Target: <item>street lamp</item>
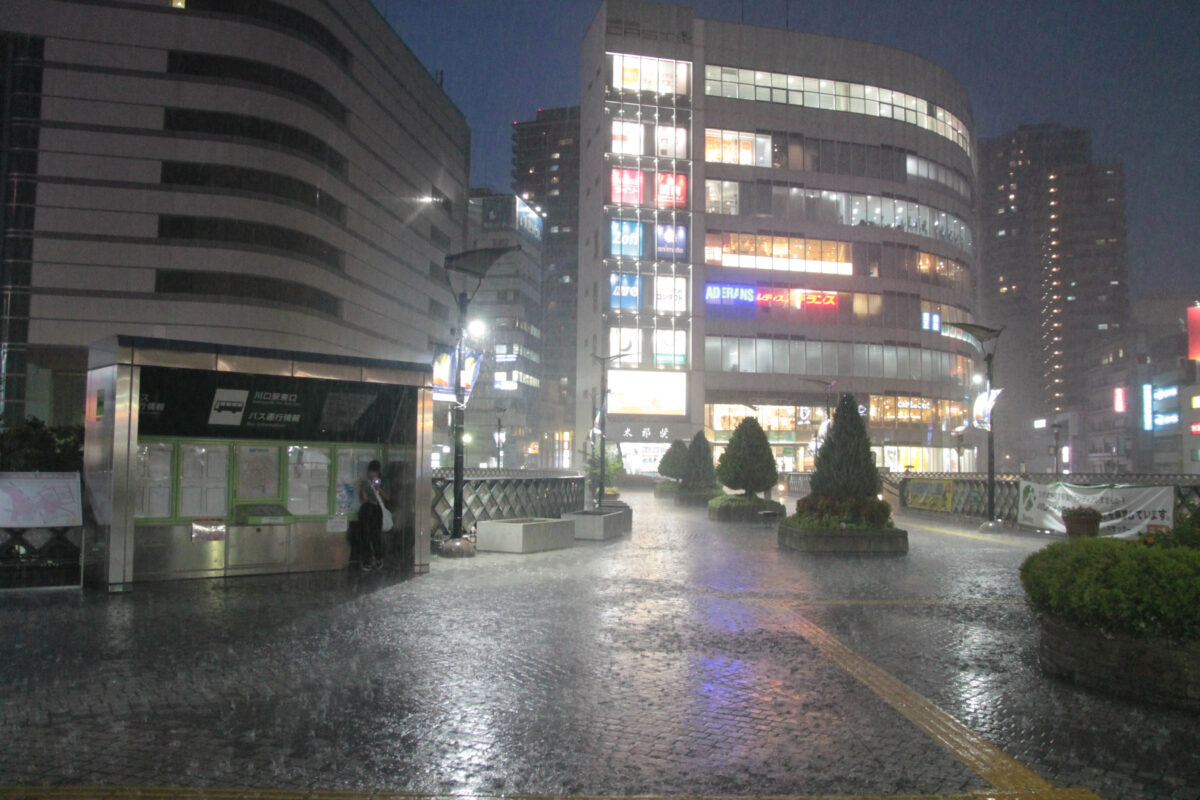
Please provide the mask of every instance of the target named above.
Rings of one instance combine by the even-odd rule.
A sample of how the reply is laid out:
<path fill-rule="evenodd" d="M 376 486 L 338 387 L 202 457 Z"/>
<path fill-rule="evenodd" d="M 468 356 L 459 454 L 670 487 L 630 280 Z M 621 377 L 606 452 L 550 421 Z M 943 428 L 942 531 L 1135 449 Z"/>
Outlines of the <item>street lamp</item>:
<path fill-rule="evenodd" d="M 597 416 L 600 442 L 599 471 L 599 483 L 595 503 L 596 510 L 601 510 L 605 488 L 606 452 L 605 436 L 607 411 L 607 373 L 609 363 L 625 356 L 633 345 L 627 345 L 619 354 L 604 356 L 592 354 L 593 358 L 600 362 L 601 372 L 600 397 L 600 407 Z"/>
<path fill-rule="evenodd" d="M 991 328 L 971 323 L 959 323 L 943 322 L 944 326 L 956 328 L 972 336 L 979 341 L 981 349 L 984 353 L 986 390 L 990 402 L 992 401 L 993 363 L 999 336 L 1004 328 Z M 995 471 L 994 424 L 989 410 L 989 422 L 987 432 L 988 455 L 987 460 L 988 469 L 987 492 L 987 522 L 980 527 L 981 532 L 994 532 L 1002 529 L 995 516 Z M 992 351 L 987 353 L 982 344 L 988 341 L 993 341 Z"/>
<path fill-rule="evenodd" d="M 473 549 L 463 542 L 464 434 L 465 399 L 462 378 L 468 309 L 471 301 L 478 290 L 487 271 L 501 258 L 521 248 L 515 245 L 499 247 L 480 248 L 446 256 L 444 263 L 446 284 L 455 295 L 458 314 L 456 336 L 456 357 L 454 369 L 454 382 L 455 400 L 452 408 L 451 423 L 454 450 L 453 513 L 450 545 L 462 555 L 473 555 Z M 468 286 L 471 278 L 475 279 L 475 286 L 468 292 L 465 288 L 458 292 L 449 278 L 452 271 L 468 276 Z"/>

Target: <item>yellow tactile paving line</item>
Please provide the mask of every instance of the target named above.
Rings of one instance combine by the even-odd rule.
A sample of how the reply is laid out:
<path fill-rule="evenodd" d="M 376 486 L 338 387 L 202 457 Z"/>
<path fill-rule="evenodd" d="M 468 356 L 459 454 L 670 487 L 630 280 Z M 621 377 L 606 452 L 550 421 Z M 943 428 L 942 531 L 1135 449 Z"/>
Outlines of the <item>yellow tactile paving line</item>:
<path fill-rule="evenodd" d="M 891 795 L 872 794 L 861 795 L 705 795 L 631 796 L 574 795 L 428 794 L 376 791 L 243 789 L 233 788 L 92 786 L 0 786 L 0 800 L 441 800 L 547 800 L 569 797 L 573 800 L 1098 800 L 1093 794 L 1084 790 L 1060 789 L 1012 791 L 981 790 L 939 795 L 913 794 Z"/>
<path fill-rule="evenodd" d="M 1024 766 L 982 737 L 976 734 L 895 677 L 855 652 L 840 641 L 781 601 L 768 601 L 760 603 L 781 617 L 786 625 L 804 638 L 853 677 L 862 683 L 952 754 L 996 788 L 1000 793 L 983 793 L 981 797 L 1007 798 L 1011 797 L 1030 798 L 1100 800 L 1095 794 L 1086 789 L 1059 789 Z"/>

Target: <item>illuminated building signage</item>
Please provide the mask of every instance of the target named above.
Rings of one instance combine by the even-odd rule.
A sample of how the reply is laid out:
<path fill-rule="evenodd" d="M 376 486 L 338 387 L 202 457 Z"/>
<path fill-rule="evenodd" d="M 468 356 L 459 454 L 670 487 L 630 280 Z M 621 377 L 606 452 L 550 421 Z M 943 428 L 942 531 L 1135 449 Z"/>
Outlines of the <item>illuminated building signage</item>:
<path fill-rule="evenodd" d="M 643 227 L 642 223 L 625 220 L 611 220 L 611 240 L 610 255 L 615 256 L 640 258 L 643 253 Z"/>
<path fill-rule="evenodd" d="M 682 225 L 656 224 L 656 257 L 660 259 L 687 259 L 687 227 Z"/>
<path fill-rule="evenodd" d="M 708 283 L 705 288 L 705 303 L 715 311 L 715 316 L 721 316 L 722 306 L 730 311 L 726 316 L 748 317 L 754 309 L 766 312 L 778 309 L 803 311 L 807 313 L 824 310 L 835 311 L 838 307 L 838 296 L 837 292 L 784 287 L 756 286 L 740 284 Z"/>
<path fill-rule="evenodd" d="M 1189 359 L 1196 360 L 1200 360 L 1200 306 L 1194 305 L 1187 309 L 1187 323 L 1189 342 Z"/>
<path fill-rule="evenodd" d="M 1113 391 L 1113 410 L 1117 413 L 1125 413 L 1127 410 L 1125 387 L 1115 387 Z"/>
<path fill-rule="evenodd" d="M 1178 413 L 1170 413 L 1168 414 L 1156 414 L 1153 419 L 1153 423 L 1155 428 L 1176 424 L 1179 422 L 1179 417 Z"/>
<path fill-rule="evenodd" d="M 657 417 L 666 416 L 684 416 L 687 412 L 686 395 L 687 375 L 685 371 L 612 370 L 608 374 L 609 404 L 607 410 L 610 415 L 632 414 Z"/>
<path fill-rule="evenodd" d="M 610 287 L 611 291 L 610 308 L 636 310 L 640 308 L 641 285 L 642 281 L 641 276 L 633 274 L 611 274 L 610 279 Z"/>
<path fill-rule="evenodd" d="M 515 198 L 516 205 L 517 231 L 540 243 L 543 237 L 543 218 L 519 197 Z"/>
<path fill-rule="evenodd" d="M 644 187 L 644 176 L 640 170 L 628 169 L 613 169 L 611 175 L 612 188 L 611 193 L 611 202 L 619 204 L 639 205 L 642 203 Z"/>
<path fill-rule="evenodd" d="M 618 154 L 639 155 L 643 154 L 643 141 L 644 135 L 643 128 L 640 123 L 615 120 L 612 124 L 612 140 L 611 151 Z"/>
<path fill-rule="evenodd" d="M 1191 434 L 1196 435 L 1200 435 L 1200 422 L 1196 423 L 1192 423 L 1190 427 Z"/>
<path fill-rule="evenodd" d="M 1142 426 L 1144 431 L 1152 431 L 1154 426 L 1152 407 L 1153 386 L 1147 383 L 1142 385 L 1142 407 L 1143 415 Z"/>
<path fill-rule="evenodd" d="M 667 173 L 655 173 L 655 205 L 662 207 L 674 207 L 687 208 L 687 176 L 683 174 Z"/>
<path fill-rule="evenodd" d="M 1178 396 L 1178 386 L 1169 386 L 1153 390 L 1153 400 L 1157 402 L 1162 400 L 1174 398 Z"/>

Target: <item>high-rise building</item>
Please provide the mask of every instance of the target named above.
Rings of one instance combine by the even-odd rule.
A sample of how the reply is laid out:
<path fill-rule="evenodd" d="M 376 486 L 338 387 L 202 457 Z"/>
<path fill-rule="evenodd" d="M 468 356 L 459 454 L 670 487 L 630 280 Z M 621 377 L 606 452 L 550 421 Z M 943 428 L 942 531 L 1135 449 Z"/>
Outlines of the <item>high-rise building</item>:
<path fill-rule="evenodd" d="M 577 433 L 586 437 L 597 409 L 607 408 L 607 441 L 620 443 L 626 468 L 651 471 L 671 441 L 704 429 L 719 451 L 743 416 L 755 416 L 765 428 L 781 469 L 810 469 L 823 424 L 841 392 L 853 393 L 867 417 L 878 464 L 892 469 L 945 470 L 974 467 L 973 447 L 957 451 L 981 354 L 979 343 L 951 324 L 974 322 L 976 286 L 975 145 L 969 100 L 963 87 L 946 69 L 914 55 L 871 43 L 696 18 L 687 8 L 631 0 L 606 0 L 584 39 L 582 71 Z M 607 364 L 608 398 L 601 399 L 601 364 Z"/>
<path fill-rule="evenodd" d="M 113 333 L 429 363 L 433 342 L 444 339 L 454 321 L 441 267 L 446 255 L 461 249 L 465 238 L 470 134 L 463 115 L 368 0 L 332 3 L 297 0 L 133 0 L 117 4 L 41 0 L 0 4 L 3 213 L 3 269 L 0 273 L 0 399 L 5 423 L 33 415 L 55 422 L 79 421 L 82 415 L 87 345 Z"/>
<path fill-rule="evenodd" d="M 573 447 L 576 384 L 578 243 L 580 126 L 578 107 L 539 109 L 534 120 L 513 123 L 513 191 L 545 217 L 543 254 L 545 274 L 542 290 L 544 310 L 542 352 L 543 391 L 551 438 L 557 441 L 553 466 L 570 467 L 576 462 Z"/>
<path fill-rule="evenodd" d="M 467 249 L 515 247 L 515 251 L 501 257 L 478 283 L 469 308 L 470 319 L 482 322 L 483 331 L 477 340 L 469 341 L 470 352 L 479 354 L 478 375 L 464 414 L 464 429 L 471 439 L 468 466 L 506 467 L 545 466 L 554 451 L 547 441 L 548 453 L 542 453 L 545 423 L 541 400 L 544 342 L 542 296 L 544 219 L 531 207 L 513 194 L 497 194 L 485 189 L 472 191 L 469 207 Z"/>
<path fill-rule="evenodd" d="M 1046 455 L 1028 449 L 1032 419 L 1082 409 L 1088 403 L 1085 374 L 1090 362 L 1089 354 L 1126 329 L 1129 318 L 1123 175 L 1120 164 L 1093 162 L 1088 131 L 1054 124 L 1029 125 L 980 143 L 980 190 L 983 232 L 980 250 L 985 275 L 981 285 L 981 307 L 987 322 L 1004 328 L 995 362 L 996 383 L 1005 390 L 995 409 L 998 447 L 1010 455 L 1014 469 L 1021 462 L 1032 468 L 1046 460 Z"/>

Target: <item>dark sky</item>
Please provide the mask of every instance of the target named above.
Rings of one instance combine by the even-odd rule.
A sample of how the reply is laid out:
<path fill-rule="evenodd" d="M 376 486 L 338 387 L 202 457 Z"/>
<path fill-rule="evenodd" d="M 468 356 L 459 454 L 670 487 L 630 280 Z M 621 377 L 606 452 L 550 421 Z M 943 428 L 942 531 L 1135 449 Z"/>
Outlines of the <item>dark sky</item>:
<path fill-rule="evenodd" d="M 895 46 L 935 61 L 959 77 L 971 94 L 977 135 L 994 136 L 1026 123 L 1056 122 L 1092 131 L 1094 159 L 1122 161 L 1126 173 L 1129 267 L 1134 296 L 1169 288 L 1200 294 L 1200 4 L 1192 0 L 1006 0 L 1002 3 L 948 0 L 676 0 L 702 17 L 848 37 Z M 532 119 L 538 108 L 578 104 L 578 51 L 583 34 L 599 6 L 598 0 L 374 0 L 428 70 L 444 72 L 444 89 L 464 113 L 472 130 L 472 185 L 510 190 L 511 121 Z"/>

